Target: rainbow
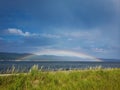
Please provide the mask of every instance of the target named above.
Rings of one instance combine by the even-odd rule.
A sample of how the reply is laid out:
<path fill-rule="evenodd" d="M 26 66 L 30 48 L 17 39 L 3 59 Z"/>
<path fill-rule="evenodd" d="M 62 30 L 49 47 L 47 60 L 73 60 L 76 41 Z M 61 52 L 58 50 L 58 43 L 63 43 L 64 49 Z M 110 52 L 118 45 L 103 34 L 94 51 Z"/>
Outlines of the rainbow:
<path fill-rule="evenodd" d="M 85 59 L 91 61 L 101 61 L 101 60 L 97 58 L 83 53 L 79 52 L 70 51 L 64 50 L 53 50 L 47 49 L 49 50 L 42 50 L 33 54 L 34 55 L 29 55 L 19 59 L 19 60 L 22 59 L 22 60 L 25 59 L 32 57 L 36 55 L 49 55 L 62 56 L 76 57 L 83 59 L 84 60 Z"/>

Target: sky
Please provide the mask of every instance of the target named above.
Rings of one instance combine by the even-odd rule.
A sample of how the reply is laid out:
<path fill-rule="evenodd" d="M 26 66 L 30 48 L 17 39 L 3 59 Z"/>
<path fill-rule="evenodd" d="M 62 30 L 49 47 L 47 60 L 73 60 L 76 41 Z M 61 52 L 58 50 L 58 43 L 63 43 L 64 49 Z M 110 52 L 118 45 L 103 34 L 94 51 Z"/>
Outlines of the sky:
<path fill-rule="evenodd" d="M 48 51 L 62 51 L 60 50 L 84 53 L 95 57 L 102 58 L 111 58 L 120 59 L 120 24 L 120 0 L 0 0 L 0 52 L 7 52 L 28 53 L 32 53 Z"/>

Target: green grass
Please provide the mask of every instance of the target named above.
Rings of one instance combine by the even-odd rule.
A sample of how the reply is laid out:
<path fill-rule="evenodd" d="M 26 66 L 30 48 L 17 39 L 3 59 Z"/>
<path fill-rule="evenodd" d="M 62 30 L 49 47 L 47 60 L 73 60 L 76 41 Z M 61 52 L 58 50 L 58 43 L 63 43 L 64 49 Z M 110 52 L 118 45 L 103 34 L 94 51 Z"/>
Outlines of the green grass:
<path fill-rule="evenodd" d="M 97 69 L 79 70 L 61 71 L 56 71 L 44 72 L 40 70 L 39 71 L 37 66 L 33 66 L 29 73 L 23 74 L 14 74 L 7 76 L 0 76 L 0 90 L 120 90 L 120 69 L 103 69 L 99 68 Z"/>

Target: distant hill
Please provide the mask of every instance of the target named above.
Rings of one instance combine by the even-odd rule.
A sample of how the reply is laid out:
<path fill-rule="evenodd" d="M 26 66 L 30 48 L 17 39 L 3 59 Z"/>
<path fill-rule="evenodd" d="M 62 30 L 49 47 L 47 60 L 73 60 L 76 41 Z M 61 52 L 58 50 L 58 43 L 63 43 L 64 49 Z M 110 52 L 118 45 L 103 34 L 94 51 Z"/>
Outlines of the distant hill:
<path fill-rule="evenodd" d="M 74 57 L 70 56 L 72 57 L 68 56 L 62 56 L 48 55 L 37 55 L 29 53 L 6 53 L 0 52 L 0 61 L 14 61 L 18 60 L 27 61 L 25 60 L 30 61 L 92 61 L 90 60 L 77 57 Z M 109 61 L 116 62 L 120 62 L 120 60 L 116 59 L 111 59 L 97 58 L 100 59 L 102 61 Z"/>
<path fill-rule="evenodd" d="M 48 55 L 38 55 L 27 53 L 4 53 L 0 52 L 0 61 L 9 61 L 13 60 L 11 61 L 20 60 L 31 60 L 36 61 L 34 60 L 41 61 L 49 61 L 47 60 L 52 61 L 57 61 L 55 60 L 60 61 L 73 61 L 71 60 L 80 61 L 84 60 L 76 57 L 62 56 Z"/>
<path fill-rule="evenodd" d="M 79 61 L 83 61 L 83 59 L 82 58 L 74 57 L 70 56 L 72 57 L 68 56 L 62 56 L 48 55 L 31 55 L 22 59 L 23 60 L 36 60 L 40 61 L 38 60 L 43 61 L 74 61 L 72 60 Z"/>
<path fill-rule="evenodd" d="M 26 56 L 31 55 L 33 54 L 25 53 L 6 53 L 0 52 L 0 60 L 8 60 L 6 61 L 11 60 L 17 60 Z"/>

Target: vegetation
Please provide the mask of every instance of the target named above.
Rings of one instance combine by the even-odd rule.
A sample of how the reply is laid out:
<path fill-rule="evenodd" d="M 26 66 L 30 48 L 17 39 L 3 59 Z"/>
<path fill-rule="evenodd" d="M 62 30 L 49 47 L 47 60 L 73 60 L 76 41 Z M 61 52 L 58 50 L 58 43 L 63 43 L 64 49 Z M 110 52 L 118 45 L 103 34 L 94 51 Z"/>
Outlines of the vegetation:
<path fill-rule="evenodd" d="M 10 75 L 0 75 L 0 90 L 119 90 L 120 88 L 120 69 L 100 69 L 102 68 L 92 69 L 91 68 L 88 70 L 79 70 L 61 71 L 50 71 L 45 72 L 40 70 L 38 70 L 38 66 L 36 65 L 32 67 L 29 73 L 22 74 L 16 74 L 14 73 Z"/>

